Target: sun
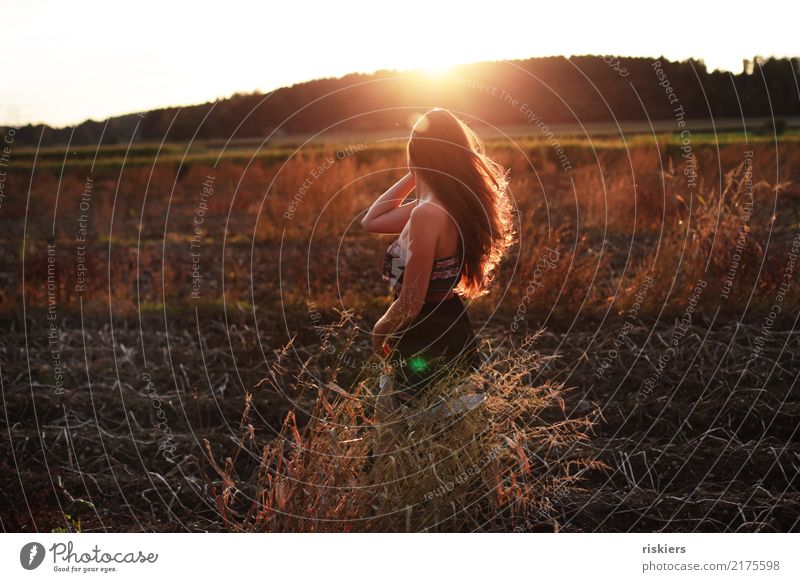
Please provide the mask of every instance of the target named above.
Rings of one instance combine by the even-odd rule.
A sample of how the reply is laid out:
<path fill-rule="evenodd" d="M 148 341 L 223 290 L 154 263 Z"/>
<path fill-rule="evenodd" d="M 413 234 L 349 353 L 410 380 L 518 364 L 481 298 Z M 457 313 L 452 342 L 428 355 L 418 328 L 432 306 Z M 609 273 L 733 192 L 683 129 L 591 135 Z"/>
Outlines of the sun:
<path fill-rule="evenodd" d="M 446 62 L 431 62 L 419 67 L 418 70 L 425 75 L 433 77 L 442 77 L 450 73 L 454 66 L 452 63 Z"/>

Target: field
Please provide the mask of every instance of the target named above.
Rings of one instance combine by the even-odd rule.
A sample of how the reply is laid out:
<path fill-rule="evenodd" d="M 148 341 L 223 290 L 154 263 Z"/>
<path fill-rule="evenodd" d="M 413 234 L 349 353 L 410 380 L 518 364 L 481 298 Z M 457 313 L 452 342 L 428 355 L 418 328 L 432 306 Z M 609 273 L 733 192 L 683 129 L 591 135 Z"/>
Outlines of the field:
<path fill-rule="evenodd" d="M 364 529 L 498 531 L 796 531 L 800 528 L 800 402 L 797 318 L 800 308 L 800 135 L 731 134 L 693 134 L 689 142 L 672 133 L 561 138 L 562 152 L 536 136 L 488 140 L 487 151 L 511 170 L 519 239 L 489 294 L 468 307 L 483 346 L 493 396 L 482 416 L 427 435 L 443 455 L 437 475 L 427 474 L 435 462 L 406 455 L 365 470 L 376 361 L 369 351 L 371 326 L 391 301 L 380 279 L 382 253 L 389 240 L 362 232 L 358 219 L 371 202 L 405 172 L 404 141 L 354 136 L 345 141 L 279 145 L 146 144 L 43 150 L 12 149 L 0 201 L 0 373 L 3 409 L 0 520 L 5 531 L 354 531 Z M 448 515 L 433 517 L 422 500 L 449 482 L 440 468 L 461 469 L 472 463 L 467 487 L 446 487 L 433 504 L 456 501 Z M 398 507 L 386 505 L 387 494 L 406 495 Z M 426 474 L 408 486 L 410 472 Z"/>

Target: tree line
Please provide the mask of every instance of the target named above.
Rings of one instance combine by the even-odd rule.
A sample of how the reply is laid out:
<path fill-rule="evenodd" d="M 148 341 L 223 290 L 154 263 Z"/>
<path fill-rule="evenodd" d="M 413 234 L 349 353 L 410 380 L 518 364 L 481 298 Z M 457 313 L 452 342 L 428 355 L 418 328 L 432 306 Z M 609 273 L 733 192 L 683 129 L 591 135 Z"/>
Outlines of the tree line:
<path fill-rule="evenodd" d="M 721 71 L 710 72 L 701 60 L 672 61 L 662 58 L 581 56 L 536 58 L 460 65 L 439 76 L 418 72 L 383 70 L 370 74 L 354 74 L 299 83 L 267 93 L 235 94 L 228 98 L 197 105 L 167 108 L 114 117 L 104 121 L 89 120 L 73 127 L 57 128 L 41 125 L 28 125 L 16 129 L 16 143 L 25 145 L 98 144 L 118 144 L 138 142 L 185 141 L 193 139 L 264 138 L 271 136 L 314 135 L 327 132 L 385 131 L 408 126 L 411 114 L 437 105 L 461 112 L 476 125 L 508 126 L 529 123 L 529 111 L 549 125 L 601 122 L 673 120 L 677 102 L 687 119 L 777 117 L 777 128 L 785 126 L 784 118 L 800 116 L 800 58 L 756 58 L 744 61 L 744 70 L 738 74 Z"/>

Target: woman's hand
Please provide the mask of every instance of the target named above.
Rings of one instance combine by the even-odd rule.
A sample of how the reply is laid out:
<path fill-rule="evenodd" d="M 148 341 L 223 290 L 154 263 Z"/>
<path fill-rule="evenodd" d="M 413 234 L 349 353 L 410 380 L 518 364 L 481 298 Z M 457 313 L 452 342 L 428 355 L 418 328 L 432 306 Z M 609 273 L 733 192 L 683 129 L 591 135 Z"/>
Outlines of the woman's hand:
<path fill-rule="evenodd" d="M 389 330 L 383 320 L 379 320 L 376 324 L 373 330 L 372 341 L 372 346 L 373 352 L 384 358 L 387 354 L 384 346 L 388 345 L 387 342 Z"/>

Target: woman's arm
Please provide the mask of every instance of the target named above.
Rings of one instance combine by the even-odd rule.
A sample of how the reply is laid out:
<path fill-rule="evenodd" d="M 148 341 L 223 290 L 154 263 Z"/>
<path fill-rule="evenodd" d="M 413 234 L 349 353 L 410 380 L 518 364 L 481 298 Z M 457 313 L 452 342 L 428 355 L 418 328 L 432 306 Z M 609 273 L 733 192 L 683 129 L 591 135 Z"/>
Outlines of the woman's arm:
<path fill-rule="evenodd" d="M 412 202 L 401 206 L 401 204 L 415 186 L 414 174 L 409 172 L 391 187 L 374 202 L 360 223 L 367 231 L 375 233 L 396 234 L 401 232 L 409 218 L 411 211 L 416 205 Z"/>
<path fill-rule="evenodd" d="M 376 323 L 373 333 L 373 347 L 378 354 L 388 335 L 403 329 L 418 315 L 425 301 L 432 271 L 439 229 L 435 226 L 439 217 L 432 205 L 424 204 L 411 211 L 409 222 L 409 234 L 408 251 L 400 294 L 380 320 Z"/>

